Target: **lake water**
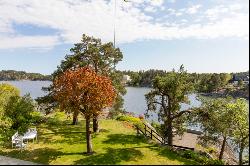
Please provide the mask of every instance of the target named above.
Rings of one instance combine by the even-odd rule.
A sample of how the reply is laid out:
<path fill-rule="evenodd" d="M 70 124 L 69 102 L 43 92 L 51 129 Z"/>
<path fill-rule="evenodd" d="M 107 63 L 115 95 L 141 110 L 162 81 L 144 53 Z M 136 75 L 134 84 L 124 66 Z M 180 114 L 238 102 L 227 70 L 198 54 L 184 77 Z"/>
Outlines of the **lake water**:
<path fill-rule="evenodd" d="M 126 111 L 135 113 L 137 116 L 141 114 L 144 114 L 147 108 L 145 97 L 144 95 L 148 93 L 151 89 L 149 88 L 128 87 L 127 88 L 126 86 L 127 92 L 127 94 L 123 97 L 124 99 L 124 107 Z M 41 90 L 43 86 L 44 87 L 48 87 L 51 83 L 50 81 L 30 81 L 26 80 L 24 81 L 0 81 L 0 83 L 8 83 L 13 85 L 20 89 L 22 95 L 29 93 L 33 99 L 43 96 L 47 93 Z M 187 109 L 191 107 L 192 106 L 200 106 L 201 102 L 196 99 L 196 94 L 192 94 L 188 96 L 190 100 L 190 105 L 186 104 L 181 104 L 181 110 Z M 152 116 L 148 119 L 151 120 L 157 120 L 157 118 L 156 114 L 152 114 Z"/>

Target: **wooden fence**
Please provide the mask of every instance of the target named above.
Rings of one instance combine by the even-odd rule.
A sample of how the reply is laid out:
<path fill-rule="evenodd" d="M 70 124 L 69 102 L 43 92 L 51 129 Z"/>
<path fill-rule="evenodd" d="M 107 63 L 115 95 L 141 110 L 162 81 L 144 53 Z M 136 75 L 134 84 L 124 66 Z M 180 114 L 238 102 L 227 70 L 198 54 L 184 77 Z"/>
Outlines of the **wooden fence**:
<path fill-rule="evenodd" d="M 155 139 L 161 143 L 163 145 L 168 145 L 165 138 L 163 137 L 154 130 L 149 127 L 144 123 L 143 122 L 144 127 L 142 128 L 140 128 L 137 126 L 136 125 L 137 133 L 141 133 L 140 132 L 145 136 L 148 137 L 153 140 L 154 139 Z M 185 149 L 194 150 L 194 148 L 180 146 L 176 145 L 172 145 L 172 146 L 177 148 L 187 150 Z"/>

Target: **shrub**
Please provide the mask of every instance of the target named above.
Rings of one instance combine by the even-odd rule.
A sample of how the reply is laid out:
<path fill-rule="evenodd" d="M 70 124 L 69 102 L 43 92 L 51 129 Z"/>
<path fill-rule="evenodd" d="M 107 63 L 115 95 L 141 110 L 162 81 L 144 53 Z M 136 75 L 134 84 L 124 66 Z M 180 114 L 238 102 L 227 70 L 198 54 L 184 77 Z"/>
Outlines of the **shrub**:
<path fill-rule="evenodd" d="M 154 121 L 151 123 L 151 125 L 157 132 L 158 133 L 162 135 L 164 135 L 164 126 L 161 124 Z"/>
<path fill-rule="evenodd" d="M 209 161 L 205 164 L 208 165 L 225 165 L 224 161 L 216 159 L 212 159 L 208 160 Z"/>
<path fill-rule="evenodd" d="M 126 121 L 132 123 L 133 125 L 138 127 L 141 128 L 144 126 L 143 123 L 139 118 L 127 115 L 121 115 L 117 117 L 116 120 L 122 121 Z"/>
<path fill-rule="evenodd" d="M 197 159 L 198 157 L 196 153 L 190 150 L 187 150 L 183 152 L 182 156 L 188 159 Z"/>
<path fill-rule="evenodd" d="M 55 112 L 52 116 L 48 118 L 47 123 L 50 125 L 56 125 L 61 124 L 62 121 L 61 120 L 66 117 L 65 116 L 64 112 L 57 112 L 59 111 Z"/>
<path fill-rule="evenodd" d="M 35 111 L 31 113 L 32 118 L 31 122 L 34 124 L 38 124 L 42 122 L 43 121 L 43 117 L 40 112 L 36 111 Z"/>
<path fill-rule="evenodd" d="M 212 147 L 208 147 L 207 150 L 209 153 L 216 153 L 218 151 L 216 149 Z"/>
<path fill-rule="evenodd" d="M 223 161 L 214 159 L 210 159 L 203 155 L 202 155 L 190 150 L 186 150 L 184 151 L 177 151 L 177 155 L 178 154 L 183 157 L 188 159 L 192 159 L 196 161 L 202 165 L 225 165 L 225 163 Z"/>

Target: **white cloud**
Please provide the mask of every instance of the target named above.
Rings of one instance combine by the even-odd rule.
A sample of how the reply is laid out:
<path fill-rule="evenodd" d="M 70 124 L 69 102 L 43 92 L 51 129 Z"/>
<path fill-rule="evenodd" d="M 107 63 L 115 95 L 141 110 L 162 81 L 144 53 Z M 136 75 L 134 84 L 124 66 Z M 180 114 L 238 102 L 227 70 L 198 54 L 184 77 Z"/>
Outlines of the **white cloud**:
<path fill-rule="evenodd" d="M 157 9 L 151 6 L 147 6 L 144 10 L 144 11 L 149 12 L 156 12 L 157 10 Z"/>
<path fill-rule="evenodd" d="M 151 5 L 156 6 L 161 6 L 164 2 L 164 0 L 152 0 L 150 1 Z"/>
<path fill-rule="evenodd" d="M 80 41 L 80 38 L 83 33 L 100 38 L 105 42 L 113 40 L 114 10 L 114 0 L 109 1 L 99 0 L 42 0 L 0 0 L 0 32 L 1 44 L 0 48 L 27 47 L 47 47 L 62 43 L 75 43 Z M 185 18 L 182 18 L 186 11 L 195 16 L 202 5 L 196 5 L 183 9 L 168 9 L 166 13 L 155 18 L 144 11 L 151 12 L 164 11 L 163 0 L 134 0 L 130 2 L 117 1 L 117 11 L 116 26 L 117 42 L 120 43 L 132 42 L 137 40 L 154 39 L 160 39 L 164 40 L 188 38 L 190 37 L 201 38 L 232 37 L 240 37 L 244 39 L 248 39 L 249 31 L 247 28 L 249 27 L 249 14 L 245 13 L 235 12 L 241 8 L 236 5 L 226 8 L 224 7 L 207 9 L 203 15 L 213 21 L 202 23 L 191 23 L 187 19 L 185 26 L 180 26 L 184 23 L 177 24 L 176 21 L 172 22 L 168 19 L 173 15 L 180 17 L 179 22 Z M 22 36 L 15 31 L 12 23 L 19 24 L 29 24 L 40 27 L 57 29 L 58 33 L 50 36 Z M 235 13 L 228 16 L 227 17 L 227 9 Z M 159 24 L 154 20 L 162 20 Z M 221 16 L 221 11 L 226 15 Z"/>
<path fill-rule="evenodd" d="M 57 42 L 58 44 L 58 37 L 54 36 L 23 36 L 7 37 L 3 37 L 2 35 L 0 42 L 0 49 L 4 49 L 19 48 L 51 48 L 56 45 Z"/>
<path fill-rule="evenodd" d="M 192 14 L 193 14 L 197 13 L 199 8 L 201 8 L 201 5 L 195 5 L 191 6 L 191 7 L 187 9 L 187 13 Z"/>

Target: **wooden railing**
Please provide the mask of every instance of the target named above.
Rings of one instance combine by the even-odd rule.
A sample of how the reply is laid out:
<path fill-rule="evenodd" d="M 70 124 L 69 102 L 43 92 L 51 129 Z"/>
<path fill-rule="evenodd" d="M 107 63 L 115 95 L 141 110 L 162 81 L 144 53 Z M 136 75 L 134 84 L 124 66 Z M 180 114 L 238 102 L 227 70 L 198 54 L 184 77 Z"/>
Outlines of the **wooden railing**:
<path fill-rule="evenodd" d="M 144 125 L 143 129 L 138 127 L 139 126 L 136 126 L 137 132 L 137 133 L 141 133 L 140 132 L 145 136 L 151 138 L 152 140 L 155 139 L 161 143 L 163 145 L 169 145 L 166 143 L 166 139 L 163 138 L 165 137 L 163 137 L 155 131 L 149 127 L 144 123 L 142 124 Z M 180 146 L 176 145 L 172 145 L 172 146 L 177 148 L 187 150 L 185 149 L 194 150 L 194 148 Z"/>

